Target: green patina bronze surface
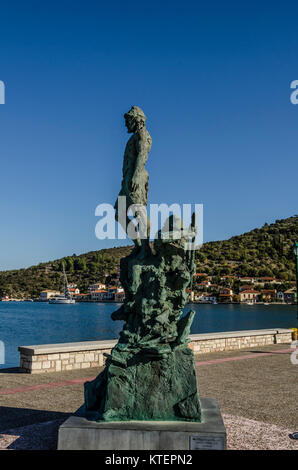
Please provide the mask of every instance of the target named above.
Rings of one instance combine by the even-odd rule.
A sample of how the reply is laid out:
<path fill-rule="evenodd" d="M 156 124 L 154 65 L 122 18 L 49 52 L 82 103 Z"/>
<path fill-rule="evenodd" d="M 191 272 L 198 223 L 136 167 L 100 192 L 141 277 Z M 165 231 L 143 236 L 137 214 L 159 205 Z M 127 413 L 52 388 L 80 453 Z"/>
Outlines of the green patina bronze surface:
<path fill-rule="evenodd" d="M 125 291 L 125 300 L 122 306 L 112 314 L 112 320 L 125 320 L 118 343 L 107 358 L 105 370 L 93 381 L 85 383 L 85 409 L 96 411 L 96 419 L 108 421 L 125 420 L 178 420 L 201 421 L 201 410 L 197 387 L 196 374 L 193 353 L 188 345 L 190 328 L 195 313 L 191 311 L 181 318 L 182 311 L 187 301 L 186 287 L 190 286 L 195 267 L 193 251 L 189 251 L 189 242 L 195 235 L 195 221 L 187 231 L 182 225 L 181 220 L 172 215 L 167 222 L 167 230 L 159 231 L 151 247 L 149 243 L 149 236 L 144 239 L 136 239 L 134 251 L 120 262 L 120 280 Z M 119 195 L 124 195 L 129 199 L 129 203 L 147 205 L 148 175 L 144 168 L 151 145 L 151 139 L 145 128 L 145 115 L 139 108 L 133 107 L 131 111 L 125 115 L 127 128 L 133 135 L 126 147 L 124 158 L 122 188 Z M 141 212 L 144 222 L 146 216 Z M 133 145 L 128 145 L 133 138 Z M 116 219 L 118 210 L 116 203 Z"/>

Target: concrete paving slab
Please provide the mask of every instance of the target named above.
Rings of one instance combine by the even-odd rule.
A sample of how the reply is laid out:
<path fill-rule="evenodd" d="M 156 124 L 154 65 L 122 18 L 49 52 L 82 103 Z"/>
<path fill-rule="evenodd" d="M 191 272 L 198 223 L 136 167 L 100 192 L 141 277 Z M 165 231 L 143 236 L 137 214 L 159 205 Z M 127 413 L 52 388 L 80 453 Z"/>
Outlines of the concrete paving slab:
<path fill-rule="evenodd" d="M 289 432 L 298 431 L 297 412 L 297 397 L 298 393 L 297 366 L 292 364 L 290 360 L 290 353 L 263 356 L 261 353 L 280 350 L 283 346 L 279 344 L 253 348 L 247 348 L 240 351 L 228 351 L 196 356 L 197 361 L 207 361 L 217 359 L 238 357 L 248 354 L 254 354 L 256 359 L 233 360 L 221 363 L 205 364 L 197 368 L 198 384 L 201 396 L 216 397 L 223 415 L 233 416 L 227 425 L 228 434 L 233 437 L 232 446 L 246 446 L 245 442 L 240 442 L 241 429 L 246 429 L 243 419 L 263 423 L 260 427 L 253 425 L 257 436 L 253 439 L 253 430 L 251 434 L 250 445 L 259 448 L 267 445 L 263 437 L 266 425 L 269 434 L 276 435 L 274 425 Z M 4 396 L 0 396 L 0 434 L 5 434 L 9 430 L 24 429 L 30 426 L 39 426 L 46 422 L 53 422 L 59 420 L 65 420 L 78 409 L 83 401 L 83 382 L 89 377 L 96 376 L 103 368 L 60 372 L 41 375 L 27 375 L 18 373 L 18 368 L 12 369 L 0 369 L 0 390 L 17 387 L 31 386 L 61 382 L 74 379 L 82 379 L 82 382 L 66 386 L 32 390 L 25 393 L 17 393 Z M 280 439 L 284 446 L 288 441 L 288 437 L 284 437 L 286 432 L 281 430 Z M 288 345 L 284 345 L 284 349 L 288 349 Z M 236 430 L 239 423 L 239 431 Z M 46 427 L 41 429 L 50 429 Z"/>
<path fill-rule="evenodd" d="M 205 449 L 224 450 L 226 446 L 226 432 L 219 408 L 214 398 L 201 398 L 202 416 L 202 422 L 168 421 L 128 421 L 96 422 L 96 413 L 86 412 L 84 406 L 79 409 L 76 414 L 67 419 L 59 428 L 58 450 L 186 450 Z"/>

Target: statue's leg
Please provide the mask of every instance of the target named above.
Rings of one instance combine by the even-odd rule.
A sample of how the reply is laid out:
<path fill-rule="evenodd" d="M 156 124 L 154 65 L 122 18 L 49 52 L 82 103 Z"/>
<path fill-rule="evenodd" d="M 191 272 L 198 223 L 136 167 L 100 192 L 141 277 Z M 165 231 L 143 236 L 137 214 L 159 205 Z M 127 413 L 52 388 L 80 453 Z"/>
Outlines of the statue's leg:
<path fill-rule="evenodd" d="M 135 239 L 133 236 L 133 238 L 126 232 L 128 235 L 132 240 L 135 245 L 135 247 L 141 247 L 142 244 L 139 229 L 136 233 Z M 131 219 L 127 216 L 126 221 L 126 225 L 127 227 L 129 223 L 132 223 Z"/>
<path fill-rule="evenodd" d="M 136 215 L 138 222 L 140 243 L 142 248 L 142 251 L 144 255 L 148 254 L 148 251 L 150 251 L 149 243 L 150 231 L 150 220 L 147 215 L 147 211 L 145 206 L 140 205 L 137 212 L 136 211 Z"/>
<path fill-rule="evenodd" d="M 117 201 L 114 207 L 115 207 L 115 219 L 122 227 L 125 233 L 128 235 L 127 228 L 130 223 L 131 223 L 131 219 L 129 218 L 127 214 L 126 213 L 126 217 L 125 222 L 124 222 L 122 217 L 119 218 L 118 207 Z M 139 234 L 137 234 L 136 238 L 132 238 L 133 244 L 134 242 L 135 247 L 141 247 L 141 242 Z"/>

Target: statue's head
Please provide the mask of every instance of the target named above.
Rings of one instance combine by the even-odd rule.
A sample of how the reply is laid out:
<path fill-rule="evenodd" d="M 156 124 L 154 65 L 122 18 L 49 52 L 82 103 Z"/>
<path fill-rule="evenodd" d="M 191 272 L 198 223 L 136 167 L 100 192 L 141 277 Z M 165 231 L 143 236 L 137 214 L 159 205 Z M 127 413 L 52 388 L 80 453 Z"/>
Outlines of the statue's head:
<path fill-rule="evenodd" d="M 140 108 L 136 106 L 132 106 L 132 108 L 128 112 L 124 114 L 125 122 L 128 132 L 128 133 L 132 133 L 137 131 L 136 130 L 141 128 L 145 125 L 146 117 L 144 113 Z"/>

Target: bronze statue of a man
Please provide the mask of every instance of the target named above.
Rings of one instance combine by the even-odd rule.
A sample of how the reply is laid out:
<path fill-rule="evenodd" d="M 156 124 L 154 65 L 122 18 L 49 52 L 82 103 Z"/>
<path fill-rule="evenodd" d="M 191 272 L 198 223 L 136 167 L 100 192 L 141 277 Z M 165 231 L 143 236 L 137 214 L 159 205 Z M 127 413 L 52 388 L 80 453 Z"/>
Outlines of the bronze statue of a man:
<path fill-rule="evenodd" d="M 147 172 L 145 166 L 152 143 L 152 139 L 145 126 L 146 117 L 143 111 L 137 106 L 133 106 L 124 116 L 128 133 L 133 133 L 127 143 L 124 154 L 123 167 L 123 176 L 121 189 L 118 196 L 126 196 L 126 209 L 133 205 L 138 205 L 135 215 L 139 221 L 139 226 L 138 233 L 133 240 L 137 247 L 147 246 L 149 241 L 150 227 L 150 223 L 146 213 L 146 209 L 148 198 L 148 183 L 149 177 Z M 127 228 L 131 220 L 125 211 L 125 217 L 119 216 L 118 197 L 114 206 L 116 210 L 115 219 L 122 225 L 125 231 L 129 235 Z"/>
<path fill-rule="evenodd" d="M 194 355 L 188 344 L 190 328 L 195 314 L 192 310 L 182 316 L 188 297 L 187 290 L 191 284 L 195 270 L 194 251 L 188 250 L 189 237 L 194 244 L 195 228 L 195 219 L 193 215 L 190 230 L 186 229 L 179 218 L 171 215 L 164 228 L 159 231 L 150 249 L 148 232 L 143 232 L 144 237 L 135 238 L 130 236 L 130 229 L 125 226 L 132 223 L 123 210 L 121 198 L 126 199 L 126 206 L 135 205 L 140 206 L 141 217 L 134 217 L 138 222 L 139 229 L 147 218 L 146 209 L 148 193 L 148 175 L 145 166 L 151 146 L 151 138 L 145 127 L 145 115 L 141 109 L 135 106 L 124 116 L 128 132 L 133 134 L 127 143 L 124 155 L 122 187 L 116 205 L 116 218 L 136 245 L 135 249 L 120 261 L 120 280 L 125 292 L 124 302 L 112 315 L 112 320 L 123 320 L 124 324 L 117 344 L 106 358 L 105 369 L 92 381 L 85 383 L 85 418 L 100 421 L 178 421 L 201 422 L 202 418 L 200 398 L 198 393 Z"/>

